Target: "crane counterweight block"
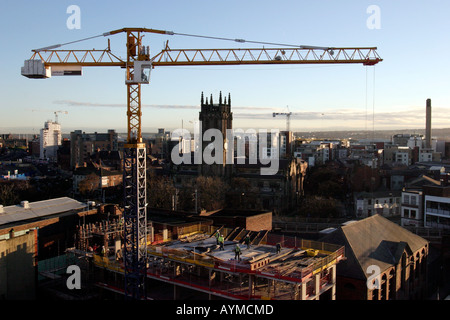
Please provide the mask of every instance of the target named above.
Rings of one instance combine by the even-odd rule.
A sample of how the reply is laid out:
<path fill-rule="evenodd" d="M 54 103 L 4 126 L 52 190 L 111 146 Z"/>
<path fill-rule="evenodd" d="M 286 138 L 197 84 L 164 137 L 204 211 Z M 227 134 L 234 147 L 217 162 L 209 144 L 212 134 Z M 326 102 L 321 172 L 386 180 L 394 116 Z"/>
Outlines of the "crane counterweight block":
<path fill-rule="evenodd" d="M 44 61 L 35 59 L 37 60 L 26 60 L 24 61 L 24 65 L 21 69 L 21 75 L 22 75 L 29 78 L 36 79 L 43 79 L 51 77 L 51 70 L 50 68 L 45 66 Z"/>
<path fill-rule="evenodd" d="M 79 65 L 61 65 L 47 66 L 43 60 L 37 59 L 31 59 L 29 60 L 25 60 L 24 65 L 21 69 L 21 75 L 29 78 L 36 79 L 42 79 L 49 78 L 53 76 L 82 76 L 82 67 Z"/>

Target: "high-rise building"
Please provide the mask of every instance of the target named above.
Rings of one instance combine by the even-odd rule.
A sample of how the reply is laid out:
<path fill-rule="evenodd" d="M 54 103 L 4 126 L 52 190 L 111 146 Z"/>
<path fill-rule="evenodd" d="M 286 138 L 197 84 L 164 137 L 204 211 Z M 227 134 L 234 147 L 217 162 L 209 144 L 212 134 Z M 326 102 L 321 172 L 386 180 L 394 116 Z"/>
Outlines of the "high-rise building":
<path fill-rule="evenodd" d="M 44 125 L 44 128 L 40 130 L 40 159 L 48 159 L 51 161 L 56 161 L 58 148 L 61 144 L 62 138 L 61 131 L 61 127 L 59 123 L 48 120 Z"/>

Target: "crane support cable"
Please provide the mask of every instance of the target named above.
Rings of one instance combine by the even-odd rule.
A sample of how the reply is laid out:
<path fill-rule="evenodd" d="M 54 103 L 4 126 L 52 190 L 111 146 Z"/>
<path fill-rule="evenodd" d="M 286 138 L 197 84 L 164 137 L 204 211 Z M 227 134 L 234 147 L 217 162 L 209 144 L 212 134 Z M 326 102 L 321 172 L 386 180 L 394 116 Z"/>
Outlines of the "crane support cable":
<path fill-rule="evenodd" d="M 251 43 L 256 44 L 271 45 L 287 47 L 292 47 L 304 49 L 322 49 L 326 50 L 331 48 L 327 47 L 313 46 L 298 45 L 269 42 L 255 41 L 236 38 L 237 39 L 219 37 L 209 36 L 190 34 L 180 33 L 170 32 L 172 33 L 167 33 L 173 35 L 177 35 L 202 38 L 217 40 L 231 41 L 241 43 Z"/>
<path fill-rule="evenodd" d="M 64 43 L 60 44 L 53 45 L 37 49 L 31 50 L 37 52 L 44 51 L 52 49 L 54 49 L 67 45 L 84 41 L 100 37 L 107 35 L 104 32 L 104 34 L 93 36 L 90 37 L 77 40 Z"/>
<path fill-rule="evenodd" d="M 95 38 L 108 36 L 123 32 L 125 32 L 129 30 L 153 33 L 169 35 L 175 35 L 200 38 L 217 40 L 230 41 L 241 43 L 247 43 L 267 45 L 271 45 L 288 47 L 292 47 L 304 49 L 322 49 L 327 50 L 332 48 L 328 47 L 312 46 L 298 45 L 269 42 L 255 41 L 236 38 L 229 38 L 210 36 L 191 34 L 183 33 L 179 33 L 171 31 L 167 31 L 154 29 L 140 28 L 124 28 L 116 30 L 107 32 L 97 35 L 85 38 L 64 43 L 57 44 L 32 50 L 36 52 L 47 50 L 55 49 L 67 45 L 84 41 L 90 40 Z"/>

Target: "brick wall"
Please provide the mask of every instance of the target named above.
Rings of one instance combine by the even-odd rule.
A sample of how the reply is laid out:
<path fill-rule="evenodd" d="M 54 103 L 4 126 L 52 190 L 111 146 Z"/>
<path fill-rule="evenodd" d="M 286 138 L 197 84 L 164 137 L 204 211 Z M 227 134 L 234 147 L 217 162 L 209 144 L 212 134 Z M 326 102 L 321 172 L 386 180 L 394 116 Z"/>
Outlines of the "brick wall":
<path fill-rule="evenodd" d="M 367 285 L 365 280 L 359 280 L 351 278 L 339 277 L 338 275 L 336 282 L 336 300 L 367 300 Z"/>
<path fill-rule="evenodd" d="M 249 217 L 246 217 L 246 224 L 245 226 L 247 230 L 253 231 L 268 230 L 272 230 L 272 214 L 273 213 L 269 212 Z"/>
<path fill-rule="evenodd" d="M 241 227 L 251 231 L 272 230 L 272 212 L 267 212 L 265 213 L 246 216 L 237 214 L 236 216 L 229 215 L 225 215 L 221 216 L 219 212 L 218 216 L 213 214 L 208 216 L 208 218 L 214 221 L 214 225 L 218 226 L 223 225 L 228 228 Z"/>

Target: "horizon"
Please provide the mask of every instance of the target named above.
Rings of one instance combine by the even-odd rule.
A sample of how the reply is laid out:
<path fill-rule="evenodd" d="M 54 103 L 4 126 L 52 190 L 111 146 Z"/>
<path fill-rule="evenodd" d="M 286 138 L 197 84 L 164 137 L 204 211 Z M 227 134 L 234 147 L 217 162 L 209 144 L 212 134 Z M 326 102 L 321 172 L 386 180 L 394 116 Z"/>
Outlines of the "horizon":
<path fill-rule="evenodd" d="M 294 134 L 311 133 L 327 133 L 331 132 L 340 133 L 393 133 L 397 132 L 400 134 L 425 134 L 425 128 L 404 128 L 400 129 L 379 129 L 375 130 L 365 129 L 340 129 L 318 130 L 308 130 L 304 131 L 296 130 L 291 130 Z M 89 128 L 81 129 L 77 127 L 66 131 L 62 130 L 61 133 L 63 135 L 68 135 L 76 130 L 80 130 L 84 133 L 92 134 L 93 133 L 107 133 L 108 130 L 113 130 L 119 135 L 127 135 L 127 129 L 118 130 L 113 128 Z M 31 128 L 14 128 L 14 133 L 10 130 L 4 130 L 0 131 L 0 135 L 6 134 L 17 135 L 39 135 L 41 127 L 36 133 L 30 132 L 25 132 Z M 159 129 L 163 129 L 167 132 L 173 133 L 173 131 L 182 128 L 154 128 L 153 131 L 147 130 L 141 133 L 144 135 L 148 135 L 157 134 Z M 448 130 L 450 133 L 450 127 L 444 127 L 442 128 L 432 128 L 432 131 L 443 131 Z M 252 129 L 254 128 L 233 128 L 236 129 L 241 129 L 245 130 Z M 260 128 L 259 130 L 269 130 L 271 129 Z M 286 130 L 280 129 L 280 133 L 281 132 Z M 188 128 L 183 128 L 189 130 Z M 26 129 L 22 131 L 22 129 Z"/>

